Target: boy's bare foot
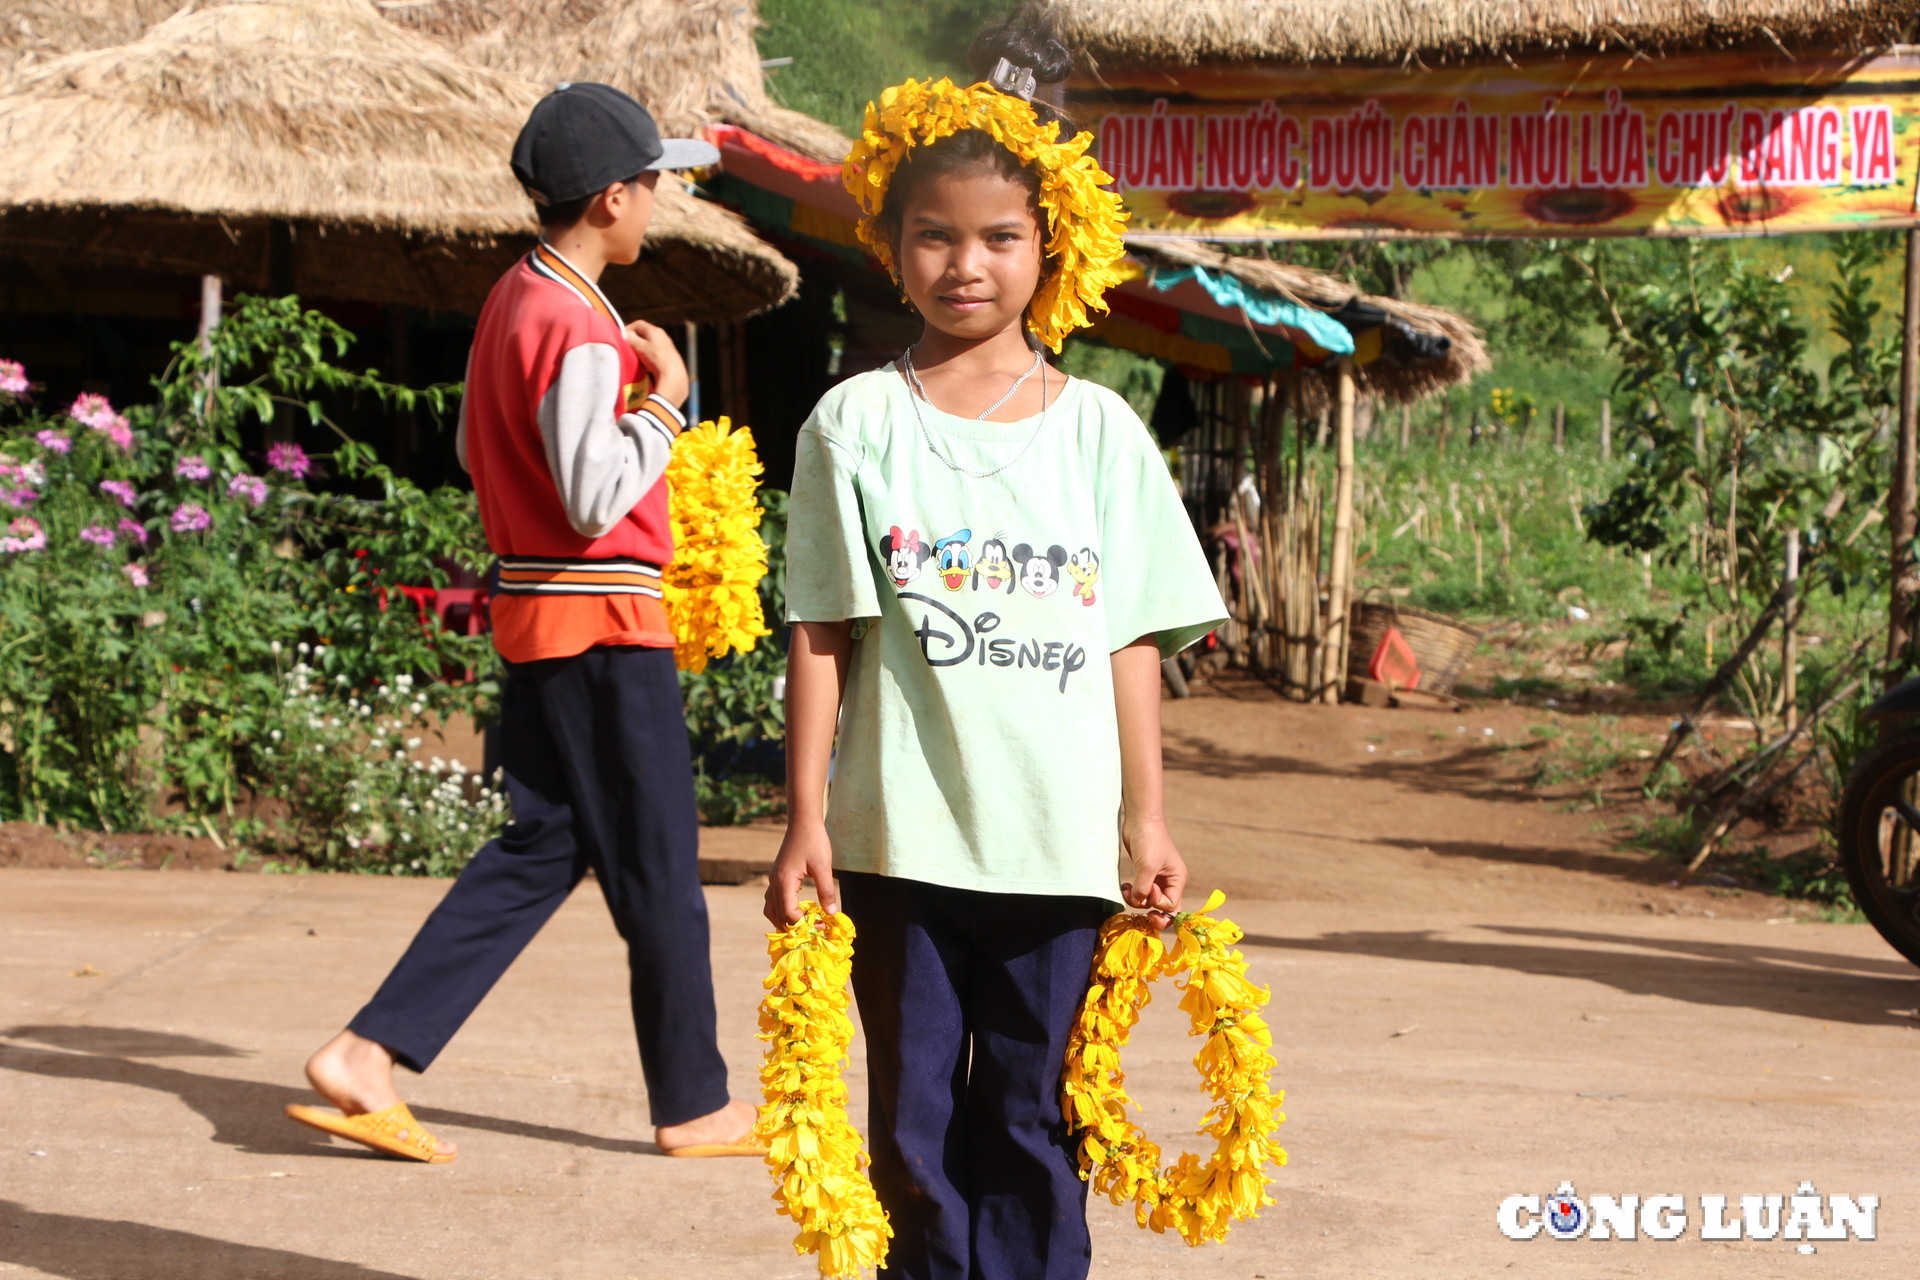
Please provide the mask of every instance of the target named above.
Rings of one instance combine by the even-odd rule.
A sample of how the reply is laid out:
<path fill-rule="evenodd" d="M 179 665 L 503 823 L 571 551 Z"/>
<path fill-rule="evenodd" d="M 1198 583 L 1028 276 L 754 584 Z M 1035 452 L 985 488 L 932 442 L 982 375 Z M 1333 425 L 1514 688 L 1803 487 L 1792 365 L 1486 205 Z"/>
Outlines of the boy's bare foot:
<path fill-rule="evenodd" d="M 394 1057 L 384 1046 L 349 1031 L 342 1031 L 313 1054 L 306 1065 L 306 1075 L 315 1091 L 347 1117 L 386 1110 L 401 1102 L 393 1083 Z M 457 1144 L 435 1140 L 435 1151 L 450 1157 L 457 1151 Z"/>
<path fill-rule="evenodd" d="M 756 1109 L 741 1100 L 731 1100 L 722 1110 L 679 1124 L 656 1127 L 656 1144 L 663 1153 L 680 1149 L 721 1145 L 739 1145 L 752 1142 L 751 1131 L 757 1116 Z"/>

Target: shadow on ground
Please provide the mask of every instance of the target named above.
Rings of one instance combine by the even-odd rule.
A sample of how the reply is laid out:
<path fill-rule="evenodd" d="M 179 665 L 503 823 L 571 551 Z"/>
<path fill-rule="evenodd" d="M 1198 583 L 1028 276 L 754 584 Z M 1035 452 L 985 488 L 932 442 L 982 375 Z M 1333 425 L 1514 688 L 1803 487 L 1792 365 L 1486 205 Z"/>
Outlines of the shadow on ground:
<path fill-rule="evenodd" d="M 190 1056 L 235 1058 L 249 1056 L 245 1051 L 212 1042 L 127 1028 L 70 1026 L 16 1026 L 0 1032 L 0 1070 L 153 1089 L 174 1095 L 213 1124 L 212 1140 L 249 1154 L 383 1159 L 367 1150 L 333 1144 L 326 1136 L 287 1119 L 282 1112 L 287 1103 L 312 1103 L 317 1100 L 305 1089 L 189 1071 L 139 1060 L 148 1057 Z M 425 1125 L 476 1130 L 615 1153 L 658 1154 L 653 1142 L 610 1138 L 562 1128 L 439 1108 L 419 1107 L 414 1112 Z M 46 1049 L 7 1041 L 24 1041 L 60 1047 Z"/>
<path fill-rule="evenodd" d="M 1375 956 L 1384 959 L 1504 969 L 1539 976 L 1583 978 L 1632 995 L 1651 995 L 1704 1006 L 1736 1008 L 1863 1025 L 1915 1027 L 1914 1005 L 1920 997 L 1920 972 L 1901 962 L 1783 948 L 1517 926 L 1484 926 L 1487 931 L 1518 938 L 1580 942 L 1585 947 L 1438 938 L 1432 931 L 1340 932 L 1307 939 L 1248 935 L 1245 945 L 1286 950 Z"/>
<path fill-rule="evenodd" d="M 192 1233 L 138 1223 L 33 1211 L 11 1201 L 0 1200 L 0 1261 L 72 1280 L 144 1280 L 161 1275 L 195 1276 L 200 1280 L 413 1280 L 408 1276 L 278 1249 L 235 1243 Z"/>

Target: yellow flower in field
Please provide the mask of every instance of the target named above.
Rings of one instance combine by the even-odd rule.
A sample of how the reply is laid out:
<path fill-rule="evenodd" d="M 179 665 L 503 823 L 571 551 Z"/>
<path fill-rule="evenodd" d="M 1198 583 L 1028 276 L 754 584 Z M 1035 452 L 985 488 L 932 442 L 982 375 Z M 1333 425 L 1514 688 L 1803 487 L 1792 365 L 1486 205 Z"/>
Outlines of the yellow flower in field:
<path fill-rule="evenodd" d="M 767 549 L 757 530 L 764 510 L 757 503 L 758 479 L 762 472 L 749 429 L 732 430 L 730 420 L 724 417 L 685 430 L 676 442 L 666 473 L 675 558 L 662 572 L 663 597 L 676 638 L 675 659 L 680 669 L 702 672 L 709 658 L 750 651 L 759 637 L 768 635 L 758 588 L 767 571 Z"/>
<path fill-rule="evenodd" d="M 1223 1239 L 1233 1221 L 1250 1219 L 1267 1203 L 1268 1165 L 1287 1161 L 1273 1134 L 1284 1117 L 1275 1106 L 1282 1096 L 1269 1087 L 1271 1031 L 1255 1010 L 1267 1003 L 1270 991 L 1248 980 L 1246 959 L 1230 947 L 1244 936 L 1237 926 L 1209 915 L 1225 901 L 1216 890 L 1201 911 L 1177 915 L 1175 946 L 1166 951 L 1144 916 L 1118 915 L 1103 924 L 1093 963 L 1093 985 L 1084 998 L 1070 1041 L 1062 1088 L 1063 1114 L 1080 1136 L 1080 1166 L 1095 1191 L 1118 1204 L 1132 1203 L 1137 1223 L 1157 1232 L 1173 1231 L 1191 1245 Z M 1187 974 L 1181 1006 L 1189 1015 L 1192 1035 L 1207 1037 L 1194 1061 L 1213 1103 L 1199 1131 L 1216 1139 L 1214 1154 L 1206 1162 L 1189 1152 L 1163 1170 L 1159 1149 L 1131 1119 L 1119 1054 L 1150 995 L 1148 984 L 1160 975 Z"/>

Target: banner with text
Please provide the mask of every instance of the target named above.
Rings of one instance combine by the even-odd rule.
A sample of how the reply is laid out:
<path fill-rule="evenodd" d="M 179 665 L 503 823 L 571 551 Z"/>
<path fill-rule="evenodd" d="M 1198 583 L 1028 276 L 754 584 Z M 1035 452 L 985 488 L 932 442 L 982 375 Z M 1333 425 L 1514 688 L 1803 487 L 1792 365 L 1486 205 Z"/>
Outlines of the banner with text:
<path fill-rule="evenodd" d="M 1915 224 L 1916 173 L 1920 173 L 1920 52 L 1903 49 L 1866 59 L 1767 58 L 1735 54 L 1659 59 L 1612 56 L 1500 66 L 1353 70 L 1242 66 L 1103 73 L 1099 81 L 1070 85 L 1067 107 L 1080 126 L 1094 130 L 1099 161 L 1114 176 L 1132 214 L 1129 231 L 1255 238 L 1449 236 L 1743 235 Z"/>

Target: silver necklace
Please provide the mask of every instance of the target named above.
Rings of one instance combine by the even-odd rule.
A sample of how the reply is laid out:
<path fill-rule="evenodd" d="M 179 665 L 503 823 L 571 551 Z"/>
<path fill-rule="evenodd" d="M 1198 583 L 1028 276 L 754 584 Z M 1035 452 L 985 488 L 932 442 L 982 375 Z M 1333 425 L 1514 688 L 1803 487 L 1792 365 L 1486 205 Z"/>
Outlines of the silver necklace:
<path fill-rule="evenodd" d="M 1041 369 L 1043 361 L 1040 351 L 1035 350 L 1033 364 L 1014 381 L 1006 393 L 985 410 L 976 416 L 976 420 L 983 420 L 1006 403 L 1035 372 Z M 912 346 L 905 351 L 904 368 L 911 387 L 923 401 L 931 405 L 931 399 L 919 377 L 912 361 Z"/>
<path fill-rule="evenodd" d="M 925 421 L 920 406 L 921 396 L 913 394 L 910 386 L 918 382 L 911 363 L 911 347 L 903 357 L 903 369 L 907 374 L 910 385 L 909 398 L 922 438 L 930 452 L 951 470 L 976 479 L 990 478 L 1008 469 L 1023 458 L 1043 430 L 1049 404 L 1049 385 L 1044 361 L 1040 361 L 1042 405 L 1034 430 L 1020 450 L 1009 461 L 988 471 L 980 472 L 962 467 L 940 448 Z"/>

